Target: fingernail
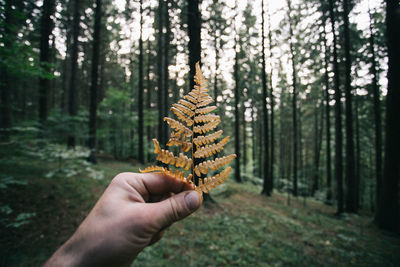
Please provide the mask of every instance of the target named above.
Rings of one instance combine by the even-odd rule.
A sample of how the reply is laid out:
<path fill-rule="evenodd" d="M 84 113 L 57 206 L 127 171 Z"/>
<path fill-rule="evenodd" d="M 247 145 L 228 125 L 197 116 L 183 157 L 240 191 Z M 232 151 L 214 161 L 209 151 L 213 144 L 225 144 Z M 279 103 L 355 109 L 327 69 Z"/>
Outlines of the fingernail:
<path fill-rule="evenodd" d="M 184 198 L 187 206 L 191 211 L 197 209 L 199 207 L 200 203 L 200 199 L 199 194 L 195 191 L 191 191 L 190 193 L 186 194 Z"/>

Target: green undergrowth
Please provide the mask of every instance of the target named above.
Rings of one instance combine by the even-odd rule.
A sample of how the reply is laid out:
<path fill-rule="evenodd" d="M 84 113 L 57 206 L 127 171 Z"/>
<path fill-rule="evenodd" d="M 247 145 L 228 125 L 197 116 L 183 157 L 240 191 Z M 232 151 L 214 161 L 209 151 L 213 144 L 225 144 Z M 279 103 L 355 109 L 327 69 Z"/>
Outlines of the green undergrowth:
<path fill-rule="evenodd" d="M 397 266 L 400 262 L 400 237 L 378 230 L 372 223 L 371 217 L 348 214 L 339 219 L 333 215 L 336 210 L 317 201 L 292 198 L 288 207 L 286 195 L 276 192 L 270 197 L 260 196 L 261 187 L 256 183 L 249 182 L 242 184 L 234 183 L 231 178 L 228 182 L 213 191 L 212 197 L 217 204 L 208 205 L 186 219 L 175 224 L 166 231 L 163 239 L 154 245 L 145 249 L 134 262 L 134 266 L 336 266 Z M 74 231 L 100 196 L 111 179 L 120 172 L 129 171 L 137 171 L 139 166 L 130 162 L 120 162 L 100 156 L 98 165 L 87 164 L 84 158 L 86 153 L 84 149 L 76 153 L 69 152 L 58 146 L 39 149 L 10 145 L 0 150 L 0 266 L 40 266 Z"/>

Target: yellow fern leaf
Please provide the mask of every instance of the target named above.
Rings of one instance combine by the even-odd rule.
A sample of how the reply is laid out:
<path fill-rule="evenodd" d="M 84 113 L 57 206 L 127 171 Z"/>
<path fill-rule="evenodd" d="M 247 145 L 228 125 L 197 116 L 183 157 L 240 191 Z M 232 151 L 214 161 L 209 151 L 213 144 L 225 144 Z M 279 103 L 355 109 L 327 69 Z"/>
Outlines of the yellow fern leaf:
<path fill-rule="evenodd" d="M 179 157 L 173 156 L 175 155 L 171 152 L 167 150 L 161 149 L 157 140 L 153 138 L 154 146 L 155 144 L 155 149 L 154 153 L 158 154 L 157 155 L 157 160 L 162 162 L 162 163 L 175 165 L 177 167 L 184 167 L 185 170 L 189 170 L 192 166 L 192 159 L 190 159 L 185 155 L 181 153 L 180 152 Z"/>
<path fill-rule="evenodd" d="M 212 114 L 209 114 L 205 115 L 199 115 L 194 117 L 194 121 L 197 123 L 203 122 L 202 123 L 213 121 L 217 121 L 216 120 L 220 121 L 220 116 Z"/>
<path fill-rule="evenodd" d="M 173 107 L 169 110 L 173 111 L 173 112 L 178 118 L 179 119 L 184 122 L 185 122 L 188 127 L 189 125 L 189 127 L 193 125 L 193 120 L 189 117 L 184 114 L 184 112 L 179 109 L 175 107 Z"/>
<path fill-rule="evenodd" d="M 194 126 L 193 131 L 193 132 L 198 133 L 206 133 L 216 128 L 220 122 L 219 118 L 218 120 L 212 121 L 203 125 L 199 126 Z"/>
<path fill-rule="evenodd" d="M 173 177 L 176 179 L 181 180 L 188 183 L 192 183 L 191 178 L 192 175 L 191 174 L 187 177 L 185 177 L 185 173 L 181 171 L 177 170 L 171 170 L 163 167 L 157 166 L 152 166 L 148 167 L 143 170 L 139 169 L 141 173 L 156 172 L 162 172 L 162 173 Z"/>
<path fill-rule="evenodd" d="M 190 95 L 185 95 L 184 98 L 185 99 L 189 101 L 194 104 L 197 104 L 197 102 L 196 98 Z"/>
<path fill-rule="evenodd" d="M 231 167 L 229 167 L 225 169 L 220 173 L 215 176 L 209 178 L 199 179 L 199 184 L 196 188 L 196 191 L 201 192 L 208 193 L 208 191 L 212 190 L 212 189 L 221 184 L 227 179 L 231 170 Z"/>
<path fill-rule="evenodd" d="M 194 154 L 194 157 L 197 158 L 203 158 L 211 156 L 222 150 L 224 145 L 228 142 L 229 138 L 229 136 L 227 136 L 218 143 L 216 144 L 208 145 L 204 147 L 200 147 Z"/>
<path fill-rule="evenodd" d="M 193 139 L 193 143 L 198 146 L 208 144 L 215 141 L 217 139 L 222 135 L 223 131 L 221 130 L 218 131 L 211 134 L 206 135 L 202 135 L 198 136 L 197 137 Z"/>
<path fill-rule="evenodd" d="M 143 170 L 139 169 L 140 172 L 143 173 L 151 172 L 155 171 L 159 171 L 163 172 L 167 169 L 166 168 L 158 166 L 150 166 L 148 167 Z"/>
<path fill-rule="evenodd" d="M 214 106 L 209 106 L 207 107 L 196 109 L 196 114 L 205 114 L 213 111 L 218 107 Z"/>
<path fill-rule="evenodd" d="M 155 148 L 153 153 L 157 154 L 156 159 L 161 162 L 178 168 L 174 169 L 156 166 L 152 166 L 140 171 L 143 172 L 160 172 L 185 182 L 194 184 L 194 181 L 198 181 L 197 187 L 195 184 L 195 190 L 200 193 L 204 192 L 206 193 L 225 181 L 229 175 L 231 168 L 229 167 L 212 177 L 202 179 L 201 176 L 206 174 L 211 170 L 217 171 L 225 165 L 229 164 L 236 156 L 234 154 L 194 164 L 193 158 L 206 158 L 223 150 L 225 144 L 228 142 L 229 136 L 224 138 L 218 142 L 217 139 L 223 134 L 222 130 L 211 132 L 217 127 L 221 120 L 219 116 L 209 113 L 216 109 L 216 106 L 207 106 L 214 101 L 208 93 L 207 82 L 201 71 L 198 63 L 196 63 L 196 74 L 194 78 L 195 84 L 192 90 L 176 103 L 172 105 L 171 110 L 176 116 L 178 120 L 166 117 L 164 119 L 173 130 L 171 133 L 167 146 L 178 146 L 182 152 L 176 157 L 173 152 L 161 148 L 159 142 L 153 138 Z M 188 152 L 191 158 L 184 154 Z"/>
<path fill-rule="evenodd" d="M 235 157 L 236 159 L 236 155 L 232 154 L 231 155 L 220 158 L 216 158 L 215 160 L 208 160 L 204 162 L 200 163 L 194 167 L 194 169 L 195 173 L 199 176 L 201 176 L 201 174 L 207 174 L 209 170 L 216 170 L 220 168 L 225 165 L 229 164 Z"/>
<path fill-rule="evenodd" d="M 210 96 L 206 96 L 208 97 L 201 98 L 198 104 L 196 104 L 197 109 L 198 108 L 206 106 L 214 101 Z"/>
<path fill-rule="evenodd" d="M 174 107 L 178 109 L 188 116 L 190 117 L 194 116 L 195 113 L 189 108 L 183 105 L 179 104 L 173 104 L 173 108 Z"/>
<path fill-rule="evenodd" d="M 183 132 L 187 138 L 192 136 L 192 131 L 181 123 L 180 122 L 168 117 L 165 117 L 164 120 L 165 121 L 175 130 L 179 132 Z"/>
<path fill-rule="evenodd" d="M 187 107 L 191 109 L 191 110 L 195 110 L 196 109 L 196 105 L 192 104 L 192 103 L 187 101 L 183 99 L 182 99 L 178 101 L 178 103 Z"/>
<path fill-rule="evenodd" d="M 182 151 L 187 152 L 191 149 L 192 145 L 192 143 L 187 141 L 183 141 L 178 139 L 172 139 L 172 138 L 168 141 L 167 146 L 180 146 Z"/>

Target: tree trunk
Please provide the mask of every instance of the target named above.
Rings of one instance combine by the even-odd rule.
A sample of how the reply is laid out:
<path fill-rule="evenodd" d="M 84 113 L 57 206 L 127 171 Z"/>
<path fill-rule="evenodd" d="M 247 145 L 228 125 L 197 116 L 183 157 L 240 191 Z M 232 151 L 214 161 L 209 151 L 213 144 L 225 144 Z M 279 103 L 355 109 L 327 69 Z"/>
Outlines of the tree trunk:
<path fill-rule="evenodd" d="M 356 191 L 357 195 L 356 197 L 357 203 L 357 207 L 359 210 L 360 206 L 360 199 L 363 195 L 363 190 L 361 190 L 361 170 L 360 166 L 361 152 L 360 137 L 360 133 L 359 112 L 358 114 L 359 106 L 359 96 L 356 96 L 355 101 L 355 125 L 356 145 L 356 155 L 355 159 L 356 181 L 356 187 L 358 190 Z"/>
<path fill-rule="evenodd" d="M 219 59 L 219 55 L 218 40 L 216 37 L 214 41 L 215 59 L 215 64 L 214 81 L 214 85 L 213 83 L 214 89 L 214 100 L 216 106 L 217 105 L 218 89 L 218 81 L 217 74 L 218 76 Z"/>
<path fill-rule="evenodd" d="M 256 146 L 257 146 L 256 143 L 257 139 L 256 138 L 256 131 L 257 133 L 256 124 L 255 115 L 254 104 L 251 108 L 251 125 L 252 133 L 251 131 L 252 143 L 252 159 L 253 165 L 252 172 L 255 177 L 257 175 L 256 166 L 261 164 L 259 162 L 257 165 Z M 254 100 L 254 96 L 252 100 L 253 102 Z"/>
<path fill-rule="evenodd" d="M 319 178 L 318 174 L 319 168 L 319 152 L 318 150 L 319 140 L 318 117 L 318 108 L 316 105 L 314 112 L 314 136 L 313 140 L 314 144 L 314 161 L 313 178 L 313 182 L 311 190 L 311 196 L 314 196 L 315 192 L 319 189 Z"/>
<path fill-rule="evenodd" d="M 267 11 L 268 19 L 268 34 L 269 44 L 268 51 L 269 49 L 270 67 L 271 69 L 269 81 L 270 91 L 270 111 L 271 115 L 270 124 L 270 163 L 269 167 L 270 171 L 269 177 L 271 184 L 271 191 L 273 190 L 274 186 L 274 173 L 275 151 L 275 138 L 274 133 L 275 129 L 274 124 L 274 101 L 272 77 L 273 77 L 272 48 L 272 36 L 269 7 Z"/>
<path fill-rule="evenodd" d="M 42 7 L 42 15 L 40 23 L 40 63 L 41 67 L 46 74 L 50 72 L 50 50 L 49 41 L 50 37 L 53 27 L 53 22 L 51 17 L 54 12 L 55 8 L 55 0 L 44 0 Z M 39 92 L 38 96 L 39 100 L 38 109 L 40 128 L 39 136 L 43 138 L 44 125 L 47 120 L 48 114 L 48 98 L 50 85 L 50 81 L 47 77 L 41 76 L 39 79 Z"/>
<path fill-rule="evenodd" d="M 74 12 L 72 25 L 73 37 L 71 52 L 71 71 L 70 76 L 69 91 L 68 112 L 71 117 L 71 126 L 68 138 L 68 147 L 74 148 L 76 143 L 75 130 L 75 124 L 73 119 L 77 114 L 78 109 L 77 100 L 76 76 L 77 72 L 78 62 L 77 63 L 78 55 L 78 39 L 80 28 L 79 26 L 80 22 L 80 13 L 79 15 L 80 7 L 80 0 L 74 0 Z"/>
<path fill-rule="evenodd" d="M 151 110 L 151 99 L 152 95 L 151 84 L 150 72 L 151 56 L 150 58 L 151 52 L 151 43 L 148 39 L 148 46 L 147 44 L 148 49 L 147 54 L 147 62 L 146 79 L 147 91 L 146 104 L 147 112 L 150 112 Z M 153 137 L 154 137 L 152 131 L 151 132 L 151 127 L 149 124 L 147 127 L 147 143 L 150 144 Z M 152 153 L 148 153 L 147 158 L 148 161 L 151 161 L 152 155 Z"/>
<path fill-rule="evenodd" d="M 345 122 L 346 126 L 346 183 L 347 187 L 346 196 L 346 212 L 357 212 L 356 190 L 357 192 L 356 185 L 355 176 L 354 161 L 355 161 L 354 150 L 353 117 L 352 107 L 351 68 L 350 46 L 349 25 L 349 7 L 348 0 L 344 0 L 343 3 L 344 37 L 345 63 L 345 87 L 346 109 L 346 118 Z"/>
<path fill-rule="evenodd" d="M 163 94 L 163 117 L 167 117 L 168 116 L 169 108 L 169 72 L 168 68 L 169 64 L 169 47 L 171 31 L 170 27 L 169 8 L 170 0 L 166 0 L 165 2 L 164 0 L 164 12 L 165 34 L 164 39 L 163 66 L 164 70 L 163 71 L 163 77 L 164 81 L 163 83 L 164 87 Z M 166 124 L 163 120 L 163 132 L 165 143 L 169 142 L 168 141 L 168 133 L 169 129 L 167 126 L 167 122 Z"/>
<path fill-rule="evenodd" d="M 329 0 L 329 10 L 332 30 L 333 40 L 333 62 L 334 76 L 335 98 L 335 178 L 337 185 L 337 214 L 340 215 L 343 211 L 343 171 L 342 160 L 343 162 L 342 153 L 342 121 L 341 98 L 341 92 L 339 84 L 339 68 L 338 64 L 337 43 L 335 25 L 334 4 L 333 0 Z"/>
<path fill-rule="evenodd" d="M 140 163 L 144 164 L 144 127 L 143 100 L 144 102 L 143 95 L 144 90 L 143 81 L 143 26 L 143 0 L 140 0 L 140 26 L 139 49 L 139 62 L 138 97 L 138 102 L 137 100 L 138 106 L 138 159 Z"/>
<path fill-rule="evenodd" d="M 163 98 L 164 96 L 163 91 L 165 90 L 164 79 L 164 70 L 163 65 L 165 61 L 164 61 L 163 57 L 166 56 L 163 49 L 164 47 L 165 37 L 163 33 L 164 26 L 163 13 L 164 0 L 159 0 L 158 9 L 158 41 L 157 70 L 158 75 L 157 97 L 158 119 L 158 139 L 161 145 L 165 145 L 168 140 L 164 140 L 164 136 L 165 136 L 163 132 L 165 128 L 163 124 L 164 124 L 163 118 L 164 108 L 163 106 L 164 102 Z"/>
<path fill-rule="evenodd" d="M 292 108 L 293 141 L 293 196 L 297 196 L 298 187 L 297 180 L 297 157 L 298 150 L 297 127 L 297 114 L 296 116 L 297 109 L 296 102 L 297 88 L 296 77 L 295 56 L 292 39 L 293 37 L 293 32 L 291 14 L 292 9 L 291 8 L 291 1 L 289 0 L 287 1 L 288 7 L 288 12 L 289 26 L 290 34 L 289 45 L 291 54 L 292 66 L 292 85 L 293 89 Z"/>
<path fill-rule="evenodd" d="M 388 90 L 386 102 L 386 131 L 385 148 L 384 171 L 382 179 L 381 190 L 375 220 L 379 227 L 389 230 L 396 231 L 400 231 L 400 214 L 398 190 L 400 171 L 400 151 L 400 126 L 398 122 L 398 117 L 400 113 L 400 52 L 398 48 L 400 47 L 400 6 L 398 0 L 386 0 L 386 34 L 388 50 Z"/>
<path fill-rule="evenodd" d="M 98 94 L 98 81 L 99 67 L 100 47 L 101 39 L 100 34 L 101 32 L 102 0 L 96 0 L 95 17 L 93 39 L 92 66 L 91 80 L 90 95 L 90 105 L 89 128 L 89 149 L 91 150 L 89 158 L 90 162 L 96 163 L 97 161 L 95 156 L 96 148 L 96 138 L 97 122 L 97 106 L 98 102 L 97 98 Z"/>
<path fill-rule="evenodd" d="M 234 126 L 235 142 L 235 152 L 236 156 L 235 163 L 235 179 L 237 182 L 241 182 L 240 161 L 241 157 L 240 156 L 240 143 L 239 120 L 239 104 L 240 100 L 239 83 L 239 77 L 238 48 L 238 39 L 236 31 L 235 32 L 235 48 L 236 54 L 235 52 L 234 74 L 235 85 L 234 92 L 234 99 L 235 97 L 234 106 L 234 112 L 235 122 Z"/>
<path fill-rule="evenodd" d="M 380 196 L 379 195 L 381 190 L 382 170 L 382 135 L 381 116 L 380 99 L 380 95 L 378 81 L 377 65 L 374 46 L 373 25 L 372 16 L 369 10 L 370 20 L 370 32 L 369 43 L 371 55 L 371 69 L 370 71 L 372 75 L 373 102 L 374 107 L 375 131 L 375 152 L 376 184 L 376 199 L 378 200 Z"/>
<path fill-rule="evenodd" d="M 7 67 L 0 72 L 1 78 L 0 86 L 1 90 L 1 100 L 0 111 L 1 121 L 0 119 L 1 139 L 7 141 L 10 135 L 9 130 L 12 124 L 11 117 L 11 88 L 10 83 L 11 79 L 10 74 Z M 12 7 L 15 4 L 15 0 L 6 0 L 4 6 L 4 46 L 6 50 L 11 50 L 13 45 L 13 41 L 16 37 L 16 33 L 14 28 L 12 26 L 14 21 L 14 17 Z"/>
<path fill-rule="evenodd" d="M 325 108 L 326 130 L 326 163 L 327 187 L 326 202 L 331 205 L 332 199 L 332 182 L 331 161 L 331 148 L 330 117 L 330 108 L 329 101 L 330 103 L 329 84 L 329 76 L 328 71 L 329 53 L 326 39 L 326 35 L 325 28 L 326 20 L 324 20 L 323 25 L 323 42 L 325 54 L 324 57 L 324 71 L 325 93 Z"/>
<path fill-rule="evenodd" d="M 193 78 L 196 72 L 195 67 L 195 63 L 198 62 L 201 66 L 201 15 L 199 9 L 199 0 L 188 0 L 188 29 L 189 41 L 188 45 L 189 51 L 189 55 L 190 77 L 190 86 L 189 91 L 194 88 L 194 82 Z"/>
<path fill-rule="evenodd" d="M 264 134 L 263 138 L 264 142 L 264 174 L 263 173 L 264 178 L 263 189 L 261 193 L 270 196 L 272 192 L 271 183 L 270 179 L 271 179 L 270 175 L 269 166 L 270 162 L 269 157 L 269 125 L 267 103 L 267 84 L 266 71 L 265 48 L 266 50 L 265 43 L 265 30 L 264 0 L 262 0 L 262 16 L 261 20 L 262 24 L 262 79 L 262 106 L 263 116 Z"/>

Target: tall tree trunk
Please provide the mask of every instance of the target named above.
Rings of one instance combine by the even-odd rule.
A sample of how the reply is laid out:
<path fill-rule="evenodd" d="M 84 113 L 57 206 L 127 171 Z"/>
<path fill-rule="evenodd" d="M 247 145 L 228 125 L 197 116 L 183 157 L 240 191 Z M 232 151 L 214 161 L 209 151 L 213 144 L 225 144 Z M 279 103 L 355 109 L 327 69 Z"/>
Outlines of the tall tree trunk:
<path fill-rule="evenodd" d="M 166 0 L 164 3 L 164 12 L 165 34 L 164 39 L 163 66 L 164 70 L 163 71 L 164 86 L 163 97 L 163 117 L 167 117 L 168 116 L 169 108 L 169 72 L 168 68 L 169 66 L 169 47 L 171 31 L 170 24 L 169 12 L 169 8 L 170 0 Z M 168 139 L 168 133 L 169 129 L 166 124 L 167 123 L 163 122 L 163 132 L 165 143 L 167 143 Z"/>
<path fill-rule="evenodd" d="M 50 37 L 53 27 L 53 22 L 51 17 L 54 12 L 55 8 L 55 0 L 44 0 L 42 7 L 42 15 L 40 23 L 40 63 L 41 67 L 46 73 L 50 72 L 50 50 L 49 41 Z M 38 96 L 39 100 L 38 110 L 40 127 L 40 132 L 39 136 L 43 138 L 44 125 L 47 120 L 48 114 L 48 100 L 50 84 L 50 79 L 42 75 L 39 79 L 39 92 Z"/>
<path fill-rule="evenodd" d="M 371 69 L 370 71 L 372 75 L 373 100 L 374 107 L 375 131 L 375 157 L 376 163 L 375 161 L 376 175 L 376 199 L 378 200 L 380 196 L 379 195 L 381 190 L 382 170 L 382 135 L 381 116 L 380 99 L 380 95 L 378 81 L 377 64 L 376 60 L 374 44 L 373 25 L 372 16 L 369 9 L 370 21 L 370 32 L 369 43 L 371 55 Z"/>
<path fill-rule="evenodd" d="M 11 115 L 11 88 L 10 83 L 11 79 L 9 70 L 6 65 L 5 68 L 0 72 L 1 78 L 0 85 L 1 93 L 1 97 L 0 114 L 1 118 L 0 121 L 1 139 L 7 141 L 10 135 L 9 130 L 12 124 Z M 4 6 L 4 37 L 3 35 L 5 49 L 11 50 L 13 45 L 13 41 L 16 37 L 16 31 L 12 26 L 14 21 L 14 17 L 12 7 L 16 1 L 14 0 L 6 0 Z"/>
<path fill-rule="evenodd" d="M 356 184 L 357 182 L 356 188 L 358 188 L 357 193 L 356 199 L 357 201 L 357 207 L 359 210 L 360 206 L 360 199 L 363 195 L 363 191 L 361 185 L 361 172 L 360 163 L 361 155 L 360 134 L 360 133 L 359 112 L 358 114 L 359 106 L 359 96 L 356 96 L 355 101 L 355 125 L 356 145 L 355 168 L 356 172 Z"/>
<path fill-rule="evenodd" d="M 199 9 L 199 0 L 188 0 L 188 29 L 189 41 L 188 45 L 189 51 L 189 55 L 190 77 L 190 86 L 189 91 L 194 88 L 194 82 L 193 78 L 196 72 L 195 67 L 195 63 L 198 62 L 201 66 L 201 15 Z"/>
<path fill-rule="evenodd" d="M 214 99 L 215 105 L 217 105 L 218 89 L 218 79 L 217 74 L 218 76 L 219 58 L 219 54 L 218 41 L 217 36 L 214 41 L 215 59 L 215 64 L 214 81 L 214 85 L 213 83 L 214 89 Z"/>
<path fill-rule="evenodd" d="M 257 156 L 256 149 L 257 145 L 256 140 L 257 142 L 256 135 L 257 131 L 256 127 L 256 123 L 255 114 L 254 105 L 252 105 L 251 110 L 251 126 L 252 132 L 251 130 L 252 144 L 252 159 L 253 165 L 252 172 L 255 177 L 257 174 L 256 167 L 254 167 L 261 164 L 259 162 L 257 165 Z M 253 102 L 254 100 L 254 96 L 252 100 Z"/>
<path fill-rule="evenodd" d="M 234 94 L 234 99 L 235 97 L 234 106 L 234 112 L 235 122 L 234 126 L 235 140 L 235 152 L 236 156 L 235 163 L 235 179 L 237 182 L 241 182 L 240 159 L 241 159 L 240 150 L 240 143 L 239 120 L 239 105 L 240 101 L 239 82 L 239 71 L 238 52 L 240 48 L 238 48 L 238 37 L 235 28 L 235 51 L 234 76 L 235 83 Z"/>
<path fill-rule="evenodd" d="M 288 7 L 289 29 L 290 33 L 289 45 L 291 54 L 292 66 L 292 85 L 293 89 L 292 108 L 292 113 L 293 119 L 292 117 L 293 129 L 293 196 L 297 196 L 298 187 L 297 180 L 297 158 L 298 150 L 297 127 L 297 114 L 296 116 L 297 108 L 296 98 L 297 92 L 297 78 L 295 62 L 295 53 L 292 40 L 293 36 L 293 30 L 291 14 L 292 9 L 291 8 L 291 1 L 289 0 L 287 1 Z"/>
<path fill-rule="evenodd" d="M 274 186 L 274 173 L 275 151 L 275 142 L 274 129 L 275 131 L 274 122 L 274 99 L 273 90 L 274 92 L 272 80 L 273 75 L 272 48 L 272 35 L 270 17 L 270 13 L 269 6 L 267 11 L 268 19 L 268 38 L 269 42 L 268 46 L 270 62 L 270 69 L 271 69 L 269 81 L 270 91 L 270 111 L 271 115 L 270 124 L 271 124 L 270 129 L 270 167 L 269 165 L 270 173 L 271 191 L 273 190 Z"/>
<path fill-rule="evenodd" d="M 151 112 L 151 99 L 152 95 L 151 84 L 150 71 L 151 59 L 150 54 L 151 56 L 151 43 L 148 39 L 147 48 L 147 62 L 146 79 L 147 91 L 146 104 L 147 112 Z M 153 134 L 151 130 L 151 126 L 149 124 L 147 127 L 147 143 L 150 144 L 153 137 Z M 147 160 L 151 162 L 152 154 L 153 153 L 148 153 L 147 156 Z"/>
<path fill-rule="evenodd" d="M 71 56 L 71 70 L 69 86 L 69 91 L 68 112 L 71 117 L 71 126 L 68 138 L 68 147 L 74 148 L 76 143 L 75 130 L 75 124 L 72 118 L 76 116 L 78 110 L 76 81 L 76 77 L 78 64 L 77 60 L 78 58 L 78 39 L 80 28 L 79 26 L 80 22 L 80 0 L 74 0 L 74 9 L 73 7 L 74 12 L 72 26 L 73 36 Z"/>
<path fill-rule="evenodd" d="M 246 122 L 246 117 L 245 112 L 246 114 L 246 108 L 244 104 L 244 99 L 242 102 L 242 124 L 241 122 L 242 130 L 242 139 L 243 137 L 242 146 L 242 158 L 243 172 L 246 172 L 247 158 L 247 143 L 246 136 L 247 138 L 246 127 L 247 127 Z M 243 98 L 245 98 L 244 96 Z"/>
<path fill-rule="evenodd" d="M 167 140 L 163 140 L 165 136 L 163 132 L 165 130 L 163 118 L 164 116 L 164 108 L 163 106 L 164 102 L 163 97 L 164 99 L 164 93 L 165 87 L 164 80 L 165 82 L 164 75 L 164 70 L 163 65 L 166 61 L 162 58 L 165 57 L 164 52 L 165 40 L 165 36 L 163 32 L 164 28 L 164 22 L 163 15 L 164 17 L 163 9 L 165 4 L 163 0 L 159 0 L 158 9 L 158 43 L 157 70 L 158 76 L 157 85 L 158 83 L 157 90 L 157 97 L 158 119 L 158 139 L 162 145 L 166 144 Z"/>
<path fill-rule="evenodd" d="M 97 114 L 98 94 L 98 86 L 100 47 L 101 39 L 100 35 L 101 31 L 102 2 L 102 0 L 96 0 L 95 17 L 93 39 L 92 66 L 91 75 L 90 97 L 89 134 L 89 149 L 91 150 L 89 158 L 90 162 L 96 163 L 97 161 L 95 156 L 96 146 Z"/>
<path fill-rule="evenodd" d="M 343 211 L 344 207 L 343 202 L 343 170 L 342 143 L 343 139 L 342 134 L 342 121 L 341 98 L 341 92 L 339 84 L 339 68 L 338 63 L 337 44 L 335 24 L 334 5 L 333 0 L 329 0 L 329 9 L 331 24 L 333 39 L 333 62 L 334 76 L 335 98 L 335 178 L 337 185 L 337 214 L 340 215 Z"/>
<path fill-rule="evenodd" d="M 326 164 L 327 188 L 326 201 L 329 205 L 332 201 L 332 182 L 331 161 L 331 139 L 330 126 L 331 128 L 330 119 L 330 108 L 329 101 L 330 103 L 329 84 L 329 75 L 328 71 L 329 53 L 326 38 L 326 34 L 325 27 L 326 21 L 324 18 L 323 25 L 323 42 L 325 54 L 324 57 L 324 72 L 325 94 L 325 108 L 326 130 Z"/>
<path fill-rule="evenodd" d="M 188 19 L 189 51 L 190 78 L 190 87 L 189 91 L 194 88 L 194 80 L 193 78 L 196 72 L 195 65 L 197 61 L 201 67 L 201 14 L 199 8 L 199 0 L 188 0 Z M 200 164 L 204 160 L 195 157 L 194 161 L 194 165 Z M 200 177 L 194 174 L 194 181 L 197 186 Z M 209 195 L 204 193 L 205 200 L 210 200 Z M 196 153 L 196 148 L 193 146 L 193 153 Z M 194 134 L 194 139 L 200 134 Z"/>
<path fill-rule="evenodd" d="M 356 190 L 357 192 L 355 177 L 354 160 L 355 162 L 354 149 L 353 119 L 352 105 L 351 70 L 350 44 L 349 27 L 349 5 L 348 0 L 343 0 L 343 9 L 344 31 L 344 39 L 345 61 L 345 87 L 346 109 L 346 121 L 345 119 L 346 127 L 346 183 L 347 187 L 346 196 L 346 212 L 357 212 Z"/>
<path fill-rule="evenodd" d="M 377 211 L 375 219 L 378 226 L 384 229 L 395 231 L 400 231 L 400 214 L 398 190 L 400 175 L 400 138 L 400 126 L 398 122 L 398 116 L 400 113 L 400 52 L 398 48 L 400 47 L 400 6 L 398 0 L 386 0 L 386 34 L 388 50 L 388 90 L 386 102 L 386 130 L 385 149 L 384 170 L 380 194 Z"/>
<path fill-rule="evenodd" d="M 139 49 L 139 69 L 138 100 L 138 154 L 138 159 L 140 163 L 144 163 L 144 127 L 143 100 L 144 102 L 143 95 L 144 90 L 143 81 L 144 77 L 143 76 L 143 0 L 140 0 L 140 26 Z"/>
<path fill-rule="evenodd" d="M 270 175 L 269 166 L 270 162 L 269 157 L 269 125 L 267 103 L 267 86 L 266 69 L 265 48 L 266 50 L 265 41 L 265 29 L 264 0 L 262 0 L 262 21 L 261 19 L 262 25 L 262 66 L 262 106 L 263 116 L 264 134 L 263 138 L 264 142 L 264 178 L 263 189 L 261 193 L 270 196 L 272 192 L 271 183 L 270 179 L 271 179 Z"/>
<path fill-rule="evenodd" d="M 318 149 L 319 141 L 318 116 L 318 106 L 316 106 L 314 110 L 314 136 L 313 140 L 314 144 L 314 161 L 313 178 L 313 182 L 311 190 L 311 196 L 314 196 L 315 192 L 319 189 L 319 178 L 318 174 L 319 168 L 319 153 Z"/>

